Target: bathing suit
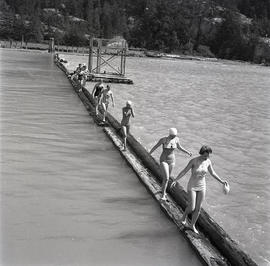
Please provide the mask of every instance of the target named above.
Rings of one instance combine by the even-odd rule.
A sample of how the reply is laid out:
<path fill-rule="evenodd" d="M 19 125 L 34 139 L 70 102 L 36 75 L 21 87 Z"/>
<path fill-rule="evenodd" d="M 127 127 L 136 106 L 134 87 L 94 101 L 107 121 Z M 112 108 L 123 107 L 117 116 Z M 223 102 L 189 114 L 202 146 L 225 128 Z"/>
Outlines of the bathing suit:
<path fill-rule="evenodd" d="M 121 122 L 121 126 L 125 126 L 128 127 L 130 126 L 129 121 L 132 114 L 131 109 L 126 107 L 125 107 L 124 106 L 123 111 L 125 114 L 124 114 Z"/>
<path fill-rule="evenodd" d="M 163 162 L 165 162 L 170 165 L 174 165 L 175 163 L 175 158 L 174 149 L 178 148 L 177 147 L 177 143 L 179 142 L 179 138 L 178 137 L 172 138 L 174 139 L 170 139 L 166 137 L 164 139 L 163 145 L 163 149 L 162 153 L 160 157 L 160 163 Z"/>
<path fill-rule="evenodd" d="M 106 104 L 107 106 L 109 104 L 109 100 L 112 94 L 112 91 L 108 90 L 110 91 L 104 91 L 103 96 L 102 102 Z"/>
<path fill-rule="evenodd" d="M 100 97 L 101 95 L 101 91 L 102 93 L 103 85 L 102 87 L 100 83 L 99 85 L 96 85 L 96 88 L 94 93 L 94 97 Z"/>
<path fill-rule="evenodd" d="M 206 186 L 205 177 L 208 171 L 208 168 L 209 164 L 208 159 L 199 164 L 196 169 L 192 169 L 192 173 L 188 183 L 187 190 L 190 191 L 201 191 L 206 190 Z"/>

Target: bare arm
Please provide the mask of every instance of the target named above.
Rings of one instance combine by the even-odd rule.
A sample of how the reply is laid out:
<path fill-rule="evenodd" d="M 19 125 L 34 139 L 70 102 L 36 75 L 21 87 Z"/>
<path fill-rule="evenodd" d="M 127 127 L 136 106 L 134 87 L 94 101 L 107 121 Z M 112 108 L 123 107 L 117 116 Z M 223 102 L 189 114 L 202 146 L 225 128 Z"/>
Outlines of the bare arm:
<path fill-rule="evenodd" d="M 123 118 L 124 118 L 126 114 L 125 109 L 125 107 L 123 107 L 122 110 L 122 114 Z"/>
<path fill-rule="evenodd" d="M 181 146 L 179 142 L 177 142 L 177 148 L 181 151 L 189 155 L 190 156 L 192 156 L 192 153 L 187 150 Z"/>
<path fill-rule="evenodd" d="M 174 180 L 171 185 L 171 187 L 175 186 L 176 182 L 181 178 L 192 168 L 194 159 L 190 160 L 186 167 L 182 170 Z"/>
<path fill-rule="evenodd" d="M 155 146 L 151 149 L 149 153 L 151 154 L 152 153 L 161 145 L 162 145 L 163 141 L 163 139 L 160 139 Z"/>
<path fill-rule="evenodd" d="M 208 170 L 211 175 L 217 180 L 221 183 L 224 184 L 228 182 L 224 181 L 217 175 L 212 166 L 212 165 L 211 161 L 208 167 Z"/>
<path fill-rule="evenodd" d="M 133 119 L 135 117 L 133 108 L 131 106 L 131 112 Z"/>
<path fill-rule="evenodd" d="M 115 103 L 114 105 L 114 100 L 113 93 L 111 93 L 111 98 L 113 106 L 114 107 Z"/>

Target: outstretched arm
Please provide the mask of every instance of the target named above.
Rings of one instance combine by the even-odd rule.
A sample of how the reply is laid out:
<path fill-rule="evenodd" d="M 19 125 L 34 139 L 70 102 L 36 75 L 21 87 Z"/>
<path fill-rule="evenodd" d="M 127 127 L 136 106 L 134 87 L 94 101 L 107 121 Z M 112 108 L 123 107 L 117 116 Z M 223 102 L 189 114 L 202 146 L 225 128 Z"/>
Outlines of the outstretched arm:
<path fill-rule="evenodd" d="M 191 169 L 193 165 L 193 161 L 195 159 L 190 160 L 186 167 L 180 172 L 173 182 L 172 181 L 171 187 L 175 186 L 176 182 L 181 178 Z"/>
<path fill-rule="evenodd" d="M 112 92 L 110 96 L 111 96 L 111 97 L 113 108 L 115 106 L 113 94 Z"/>
<path fill-rule="evenodd" d="M 208 167 L 208 170 L 211 175 L 217 180 L 221 183 L 223 184 L 227 183 L 227 181 L 223 180 L 217 175 L 212 166 L 212 165 L 211 161 Z"/>
<path fill-rule="evenodd" d="M 187 150 L 181 146 L 179 142 L 177 142 L 177 148 L 181 151 L 189 155 L 190 156 L 192 156 L 192 153 Z"/>
<path fill-rule="evenodd" d="M 133 119 L 135 117 L 133 108 L 131 106 L 131 112 Z"/>
<path fill-rule="evenodd" d="M 151 154 L 152 153 L 162 144 L 162 139 L 160 139 L 155 146 L 151 149 L 149 153 Z"/>

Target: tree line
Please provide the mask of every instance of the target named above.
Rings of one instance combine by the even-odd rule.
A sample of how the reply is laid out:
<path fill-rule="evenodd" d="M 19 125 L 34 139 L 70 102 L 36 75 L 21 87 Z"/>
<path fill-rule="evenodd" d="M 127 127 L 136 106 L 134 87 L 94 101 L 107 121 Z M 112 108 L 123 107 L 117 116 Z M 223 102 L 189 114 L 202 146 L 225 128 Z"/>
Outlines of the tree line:
<path fill-rule="evenodd" d="M 22 37 L 27 41 L 41 42 L 54 36 L 56 43 L 76 46 L 86 45 L 90 36 L 105 38 L 111 38 L 117 35 L 123 36 L 128 42 L 130 46 L 165 52 L 173 52 L 202 53 L 208 49 L 208 53 L 222 58 L 248 60 L 252 60 L 254 50 L 260 38 L 270 36 L 270 0 L 265 0 L 0 0 L 1 17 L 0 22 L 0 38 L 20 40 Z"/>

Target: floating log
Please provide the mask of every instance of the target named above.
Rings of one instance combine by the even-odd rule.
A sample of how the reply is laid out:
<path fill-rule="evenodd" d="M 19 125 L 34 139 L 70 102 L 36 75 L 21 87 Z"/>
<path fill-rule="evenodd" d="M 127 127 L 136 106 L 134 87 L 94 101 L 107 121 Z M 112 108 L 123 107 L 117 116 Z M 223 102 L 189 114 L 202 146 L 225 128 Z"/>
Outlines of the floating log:
<path fill-rule="evenodd" d="M 187 205 L 187 194 L 181 186 L 177 185 L 173 189 L 169 189 L 169 201 L 161 204 L 162 209 L 164 210 L 180 229 L 184 234 L 205 264 L 210 265 L 256 266 L 257 265 L 239 246 L 208 214 L 203 208 L 197 222 L 198 229 L 200 233 L 196 235 L 192 232 L 188 230 L 184 230 L 179 223 L 180 215 Z M 153 196 L 158 200 L 160 199 L 160 195 L 154 191 L 160 190 L 160 184 L 162 181 L 162 177 L 159 165 L 156 161 L 140 143 L 130 134 L 127 138 L 128 148 L 128 152 L 120 152 L 131 166 L 144 183 Z M 81 87 L 80 83 L 76 80 L 71 82 L 75 90 L 91 115 L 93 115 L 95 111 L 94 104 L 94 99 L 87 89 Z M 119 140 L 120 128 L 120 123 L 109 113 L 107 113 L 107 119 L 111 127 L 110 129 L 106 128 L 105 132 L 119 149 L 121 140 Z M 68 76 L 69 74 L 66 68 L 56 58 L 55 62 Z M 138 161 L 142 165 L 137 170 Z M 133 159 L 127 159 L 130 155 Z M 169 188 L 172 181 L 170 179 Z"/>

